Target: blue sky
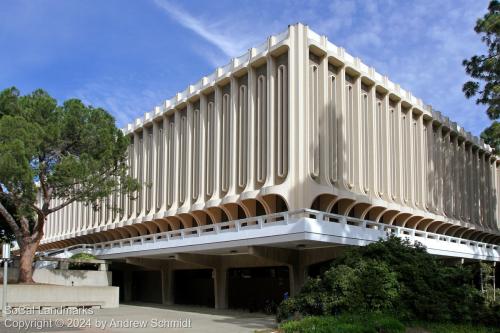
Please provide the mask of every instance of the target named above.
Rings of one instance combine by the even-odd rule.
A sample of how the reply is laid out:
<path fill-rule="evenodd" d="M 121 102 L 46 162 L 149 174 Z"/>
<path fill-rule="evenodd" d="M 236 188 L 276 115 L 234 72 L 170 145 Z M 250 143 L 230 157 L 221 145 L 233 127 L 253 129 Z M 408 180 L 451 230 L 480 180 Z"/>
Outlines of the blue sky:
<path fill-rule="evenodd" d="M 264 40 L 268 35 L 280 32 L 290 23 L 303 22 L 319 33 L 327 35 L 329 39 L 363 61 L 445 114 L 476 135 L 489 124 L 482 107 L 464 97 L 460 87 L 467 79 L 461 64 L 462 60 L 483 49 L 479 36 L 473 32 L 474 21 L 486 11 L 488 0 L 415 0 L 345 1 L 341 0 L 301 1 L 254 0 L 240 1 L 179 1 L 161 0 L 125 1 L 111 0 L 69 1 L 43 0 L 35 1 L 1 0 L 0 8 L 0 89 L 16 85 L 24 94 L 41 87 L 60 100 L 76 97 L 96 106 L 104 107 L 112 113 L 121 127 L 214 70 L 216 66 L 226 64 L 231 57 L 237 56 Z"/>

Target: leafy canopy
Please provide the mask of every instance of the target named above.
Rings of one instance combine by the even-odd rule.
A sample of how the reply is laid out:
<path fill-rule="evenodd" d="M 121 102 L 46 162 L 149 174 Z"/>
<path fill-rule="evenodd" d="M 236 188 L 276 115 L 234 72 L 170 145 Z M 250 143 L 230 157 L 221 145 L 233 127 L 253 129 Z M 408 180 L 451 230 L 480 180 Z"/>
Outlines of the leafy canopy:
<path fill-rule="evenodd" d="M 304 315 L 335 315 L 349 313 L 391 313 L 404 320 L 419 320 L 445 322 L 453 320 L 463 322 L 478 322 L 488 324 L 500 325 L 500 304 L 492 304 L 472 285 L 473 275 L 470 267 L 462 266 L 445 265 L 434 257 L 426 252 L 425 248 L 418 244 L 414 246 L 407 241 L 393 236 L 386 240 L 376 242 L 364 247 L 356 247 L 349 250 L 341 257 L 335 260 L 329 268 L 317 277 L 308 279 L 299 294 L 282 302 L 278 308 L 277 319 L 282 320 L 290 318 L 297 313 Z"/>
<path fill-rule="evenodd" d="M 43 90 L 37 90 L 23 97 L 16 88 L 10 88 L 0 92 L 0 196 L 9 200 L 14 209 L 8 210 L 16 215 L 38 217 L 28 232 L 35 233 L 41 231 L 41 220 L 49 214 L 75 201 L 91 203 L 97 207 L 99 200 L 116 191 L 131 192 L 137 189 L 138 183 L 127 175 L 126 152 L 129 141 L 115 125 L 113 117 L 104 110 L 83 104 L 79 99 L 69 99 L 59 106 L 56 100 Z M 51 203 L 54 198 L 60 198 L 59 204 L 55 206 Z M 42 195 L 37 200 L 38 192 Z"/>
<path fill-rule="evenodd" d="M 488 11 L 483 17 L 478 19 L 475 27 L 475 31 L 482 36 L 481 39 L 485 44 L 487 48 L 487 54 L 475 55 L 470 58 L 463 61 L 467 74 L 469 74 L 473 80 L 466 82 L 463 86 L 463 91 L 468 99 L 477 95 L 476 103 L 486 105 L 487 109 L 486 111 L 490 119 L 494 120 L 500 118 L 500 1 L 494 0 L 489 3 Z M 495 121 L 492 126 L 481 135 L 484 140 L 498 151 L 500 149 L 498 131 L 498 125 Z"/>

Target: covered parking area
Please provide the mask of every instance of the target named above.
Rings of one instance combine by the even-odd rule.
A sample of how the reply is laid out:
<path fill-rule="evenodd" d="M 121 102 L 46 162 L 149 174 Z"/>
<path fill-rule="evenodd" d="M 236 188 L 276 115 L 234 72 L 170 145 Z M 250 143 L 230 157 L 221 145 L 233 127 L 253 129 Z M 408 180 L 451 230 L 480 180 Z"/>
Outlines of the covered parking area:
<path fill-rule="evenodd" d="M 148 256 L 117 258 L 111 259 L 110 269 L 113 273 L 113 285 L 120 287 L 120 301 L 124 303 L 143 302 L 170 305 L 185 305 L 209 307 L 220 309 L 241 309 L 253 311 L 272 311 L 286 296 L 295 294 L 302 286 L 308 273 L 308 266 L 333 259 L 343 251 L 343 246 L 316 247 L 320 245 L 306 242 L 293 243 L 280 244 L 283 247 L 252 246 L 241 246 L 195 253 L 160 254 Z"/>

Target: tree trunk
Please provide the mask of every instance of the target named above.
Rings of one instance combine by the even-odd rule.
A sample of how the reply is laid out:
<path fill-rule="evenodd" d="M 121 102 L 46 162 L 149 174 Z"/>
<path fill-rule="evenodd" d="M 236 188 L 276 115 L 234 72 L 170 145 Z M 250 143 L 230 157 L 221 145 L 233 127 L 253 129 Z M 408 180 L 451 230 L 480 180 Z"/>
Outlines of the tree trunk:
<path fill-rule="evenodd" d="M 20 250 L 20 259 L 19 274 L 18 283 L 25 284 L 34 283 L 33 276 L 33 263 L 35 255 L 37 249 L 39 244 L 39 240 L 34 241 L 32 240 L 27 240 L 23 245 Z"/>

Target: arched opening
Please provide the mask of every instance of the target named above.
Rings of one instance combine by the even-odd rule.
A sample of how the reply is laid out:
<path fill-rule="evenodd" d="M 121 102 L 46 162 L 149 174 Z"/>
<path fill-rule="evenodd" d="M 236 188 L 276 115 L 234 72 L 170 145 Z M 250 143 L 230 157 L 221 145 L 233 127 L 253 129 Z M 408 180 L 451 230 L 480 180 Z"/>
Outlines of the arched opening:
<path fill-rule="evenodd" d="M 431 219 L 424 219 L 419 221 L 418 221 L 415 226 L 416 231 L 417 230 L 424 231 L 427 229 L 428 225 L 432 223 L 435 220 Z"/>
<path fill-rule="evenodd" d="M 403 227 L 405 227 L 415 229 L 419 222 L 423 220 L 424 218 L 425 217 L 417 216 L 413 216 L 408 219 L 407 219 L 403 225 Z"/>
<path fill-rule="evenodd" d="M 269 214 L 265 207 L 259 200 L 255 199 L 246 199 L 241 202 L 241 205 L 245 207 L 245 209 L 248 213 L 248 216 L 260 216 Z"/>
<path fill-rule="evenodd" d="M 228 204 L 224 204 L 221 208 L 225 211 L 228 216 L 230 221 L 243 219 L 250 215 L 247 212 L 245 207 L 236 203 L 229 203 Z"/>
<path fill-rule="evenodd" d="M 267 208 L 267 212 L 268 210 L 271 214 L 276 213 L 288 211 L 288 206 L 285 199 L 279 195 L 275 194 L 271 194 L 262 197 L 262 202 Z"/>
<path fill-rule="evenodd" d="M 336 198 L 335 196 L 328 194 L 321 194 L 314 199 L 310 207 L 314 210 L 322 211 L 327 212 L 329 211 L 329 207 L 331 207 Z"/>
<path fill-rule="evenodd" d="M 445 223 L 442 221 L 434 221 L 428 225 L 425 231 L 432 232 L 432 233 L 436 233 L 437 229 Z"/>
<path fill-rule="evenodd" d="M 215 222 L 213 223 L 220 223 L 229 221 L 229 219 L 225 211 L 219 207 L 211 207 L 207 209 L 207 214 L 213 219 L 211 220 Z"/>
<path fill-rule="evenodd" d="M 408 213 L 399 213 L 394 219 L 393 224 L 397 226 L 404 226 L 405 223 L 412 215 Z"/>
<path fill-rule="evenodd" d="M 155 234 L 159 232 L 159 230 L 158 226 L 155 222 L 151 221 L 146 222 L 142 223 L 147 229 L 150 235 L 151 234 Z"/>
<path fill-rule="evenodd" d="M 199 226 L 213 224 L 213 221 L 211 219 L 211 217 L 205 212 L 200 210 L 198 211 L 191 212 L 196 221 Z"/>
<path fill-rule="evenodd" d="M 153 221 L 157 224 L 160 231 L 161 232 L 167 232 L 172 230 L 170 223 L 164 218 L 160 219 Z"/>
<path fill-rule="evenodd" d="M 384 212 L 379 221 L 380 223 L 384 223 L 390 225 L 392 225 L 396 216 L 400 213 L 399 211 L 395 210 L 388 210 Z"/>
<path fill-rule="evenodd" d="M 445 231 L 445 235 L 449 236 L 453 236 L 455 233 L 460 227 L 461 226 L 453 225 Z"/>
<path fill-rule="evenodd" d="M 332 213 L 342 215 L 349 216 L 350 211 L 353 206 L 355 203 L 355 201 L 351 199 L 341 199 L 337 201 L 336 201 L 332 208 L 331 214 Z"/>
<path fill-rule="evenodd" d="M 365 218 L 371 221 L 379 222 L 383 223 L 380 221 L 380 217 L 381 219 L 383 213 L 386 209 L 385 207 L 377 206 L 371 206 L 365 214 Z"/>
<path fill-rule="evenodd" d="M 370 204 L 366 203 L 357 203 L 359 204 L 355 204 L 350 210 L 350 216 L 361 219 L 365 219 L 365 215 L 366 215 L 371 206 Z"/>

